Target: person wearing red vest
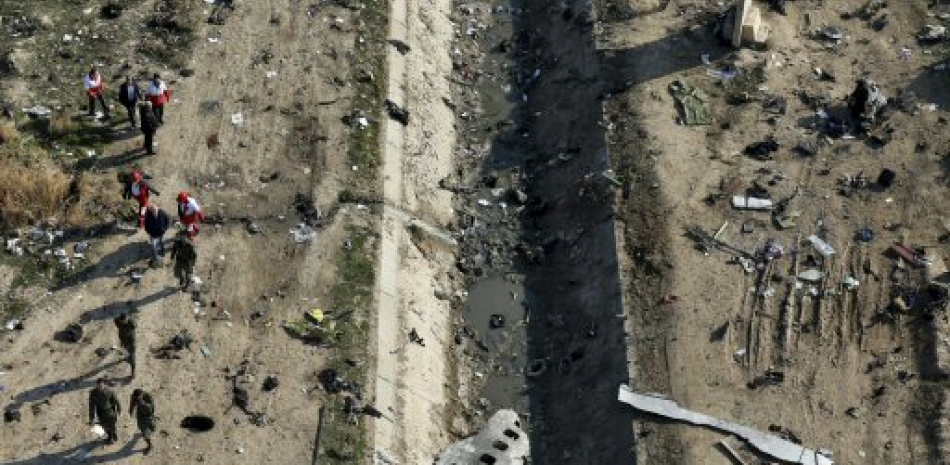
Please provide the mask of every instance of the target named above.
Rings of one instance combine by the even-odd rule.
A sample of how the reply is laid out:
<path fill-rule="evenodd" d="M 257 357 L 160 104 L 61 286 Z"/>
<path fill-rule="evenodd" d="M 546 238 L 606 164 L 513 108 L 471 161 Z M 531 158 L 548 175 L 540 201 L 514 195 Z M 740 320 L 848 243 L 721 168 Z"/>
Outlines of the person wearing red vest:
<path fill-rule="evenodd" d="M 92 67 L 88 73 L 83 77 L 84 85 L 88 98 L 88 116 L 95 116 L 95 102 L 98 101 L 101 105 L 106 118 L 110 118 L 110 111 L 104 100 L 105 83 L 101 75 L 96 67 Z"/>
<path fill-rule="evenodd" d="M 155 73 L 149 84 L 146 94 L 147 97 L 151 103 L 153 111 L 160 125 L 165 123 L 163 122 L 164 105 L 171 99 L 171 93 L 164 81 L 161 80 L 159 74 Z"/>
<path fill-rule="evenodd" d="M 143 174 L 138 170 L 134 170 L 124 191 L 124 198 L 129 199 L 135 199 L 139 207 L 138 227 L 142 228 L 144 225 L 146 210 L 149 204 L 149 197 L 150 193 L 154 193 L 157 197 L 160 193 L 143 180 Z"/>
<path fill-rule="evenodd" d="M 191 197 L 188 193 L 183 191 L 178 194 L 178 211 L 179 219 L 186 229 L 188 236 L 192 238 L 200 231 L 198 221 L 204 221 L 205 216 L 195 199 Z"/>

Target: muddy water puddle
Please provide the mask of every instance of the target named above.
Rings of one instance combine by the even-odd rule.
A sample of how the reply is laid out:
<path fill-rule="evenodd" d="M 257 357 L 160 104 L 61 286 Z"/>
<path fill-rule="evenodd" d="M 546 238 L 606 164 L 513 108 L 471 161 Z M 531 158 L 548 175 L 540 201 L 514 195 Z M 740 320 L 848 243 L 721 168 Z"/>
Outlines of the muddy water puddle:
<path fill-rule="evenodd" d="M 530 299 L 526 294 L 523 277 L 515 274 L 490 276 L 476 283 L 470 288 L 464 314 L 470 328 L 478 334 L 485 355 L 485 362 L 476 376 L 483 382 L 481 397 L 488 401 L 490 408 L 512 408 L 520 412 L 527 412 L 527 387 L 525 373 L 527 361 L 527 319 L 529 315 Z"/>

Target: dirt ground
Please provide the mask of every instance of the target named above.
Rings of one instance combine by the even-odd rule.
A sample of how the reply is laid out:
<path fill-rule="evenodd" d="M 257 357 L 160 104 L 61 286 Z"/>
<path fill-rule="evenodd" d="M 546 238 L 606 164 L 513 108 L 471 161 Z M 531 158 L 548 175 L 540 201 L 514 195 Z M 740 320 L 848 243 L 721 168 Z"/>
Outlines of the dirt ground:
<path fill-rule="evenodd" d="M 946 166 L 948 75 L 939 65 L 946 60 L 945 46 L 921 46 L 915 38 L 925 24 L 940 24 L 941 7 L 923 2 L 893 2 L 869 21 L 856 15 L 867 2 L 788 1 L 784 16 L 758 1 L 773 32 L 767 51 L 733 50 L 715 41 L 712 26 L 724 6 L 713 1 L 598 2 L 602 23 L 597 36 L 606 78 L 614 81 L 606 107 L 612 161 L 631 194 L 620 203 L 618 236 L 623 237 L 632 387 L 667 395 L 687 408 L 792 438 L 808 447 L 833 451 L 836 463 L 945 463 L 943 422 L 946 372 L 939 357 L 947 315 L 940 297 L 930 292 L 916 269 L 886 251 L 895 241 L 945 257 Z M 640 463 L 733 464 L 716 445 L 722 434 L 647 417 L 637 423 L 637 450 Z M 873 79 L 892 100 L 906 89 L 915 93 L 918 103 L 892 112 L 872 132 L 883 144 L 864 136 L 837 138 L 823 136 L 819 109 L 835 116 L 847 113 L 846 98 L 863 75 Z M 686 230 L 696 226 L 737 249 L 758 255 L 770 240 L 784 248 L 784 256 L 747 274 L 727 251 L 701 252 Z M 801 211 L 795 226 L 781 230 L 769 213 L 734 210 L 729 196 L 745 192 L 757 182 L 775 202 L 789 199 L 786 211 Z M 684 126 L 668 87 L 678 79 L 705 91 L 713 121 L 709 126 Z M 727 103 L 740 81 L 723 80 L 708 73 L 732 65 L 746 75 L 759 67 L 765 72 L 739 103 Z M 772 136 L 780 148 L 766 161 L 744 154 L 745 147 Z M 824 260 L 805 239 L 815 233 L 836 249 L 834 255 Z M 814 34 L 825 26 L 841 27 L 845 37 L 833 45 Z M 795 275 L 813 267 L 827 276 L 818 284 L 796 283 Z M 897 172 L 896 183 L 887 189 L 874 183 L 884 167 Z M 862 174 L 870 180 L 866 187 L 848 188 L 841 179 Z M 775 95 L 788 101 L 784 112 L 774 113 L 767 101 Z M 795 147 L 810 141 L 817 142 L 818 154 L 802 155 Z M 875 238 L 866 244 L 855 239 L 861 228 L 871 228 Z M 781 373 L 783 382 L 758 384 L 769 371 Z M 881 31 L 870 27 L 883 13 L 890 20 Z M 849 276 L 861 283 L 851 291 L 843 284 Z M 816 68 L 826 70 L 834 79 L 819 79 Z M 898 298 L 912 303 L 893 313 Z"/>
<path fill-rule="evenodd" d="M 70 235 L 62 246 L 71 252 L 74 241 L 89 241 L 88 269 L 51 289 L 32 288 L 32 309 L 23 319 L 24 330 L 4 333 L 0 348 L 0 382 L 4 408 L 20 408 L 22 421 L 0 425 L 0 461 L 11 464 L 61 463 L 91 450 L 87 462 L 156 463 L 310 463 L 320 405 L 330 405 L 323 449 L 340 463 L 362 462 L 363 420 L 355 420 L 356 440 L 339 431 L 350 427 L 340 399 L 320 390 L 316 374 L 330 363 L 365 371 L 369 364 L 365 339 L 346 334 L 363 347 L 348 353 L 338 344 L 309 344 L 290 336 L 281 325 L 320 307 L 342 328 L 363 328 L 369 304 L 346 306 L 371 289 L 373 269 L 349 270 L 344 267 L 375 256 L 375 225 L 370 208 L 358 202 L 342 203 L 337 199 L 371 198 L 376 189 L 374 165 L 356 163 L 349 150 L 355 130 L 342 122 L 354 101 L 366 101 L 370 95 L 355 97 L 354 67 L 364 67 L 353 47 L 366 26 L 346 3 L 311 3 L 295 0 L 239 1 L 222 25 L 200 24 L 193 53 L 185 57 L 186 77 L 123 43 L 103 45 L 117 49 L 100 65 L 113 90 L 125 61 L 139 75 L 161 71 L 175 94 L 157 137 L 157 156 L 142 156 L 140 134 L 125 131 L 124 110 L 115 103 L 113 135 L 101 147 L 87 175 L 114 179 L 118 171 L 141 165 L 161 195 L 152 200 L 174 216 L 176 192 L 186 189 L 197 197 L 210 219 L 199 234 L 197 276 L 204 282 L 200 303 L 177 289 L 167 257 L 163 269 L 148 269 L 145 235 L 105 226 L 106 234 Z M 123 408 L 117 445 L 94 448 L 86 421 L 88 390 L 98 376 L 112 377 Z M 159 420 L 153 453 L 145 458 L 131 417 L 125 416 L 129 394 L 136 387 L 153 393 Z M 138 373 L 129 379 L 111 318 L 132 311 L 138 320 Z M 27 73 L 5 79 L 8 100 L 18 109 L 38 104 L 54 106 L 36 75 Z M 29 13 L 50 16 L 35 38 L 12 42 L 22 56 L 40 56 L 43 37 L 62 33 L 60 10 L 44 3 Z M 231 375 L 247 360 L 247 374 L 237 379 L 250 392 L 251 410 L 264 415 L 256 419 L 231 406 Z M 189 331 L 195 342 L 175 360 L 162 360 L 149 353 L 183 330 Z M 211 416 L 217 425 L 208 433 L 188 433 L 178 423 L 192 413 Z M 53 335 L 74 321 L 82 323 L 86 335 L 79 345 L 53 341 Z M 74 112 L 79 105 L 81 74 L 57 77 Z M 311 242 L 297 245 L 289 231 L 305 220 L 318 227 Z M 138 2 L 121 17 L 134 25 L 152 10 L 155 2 Z M 101 2 L 86 2 L 90 11 L 83 24 L 108 30 L 110 21 L 97 17 Z M 261 382 L 271 374 L 281 383 L 275 391 L 264 392 Z M 196 1 L 203 19 L 217 6 Z M 25 61 L 21 69 L 42 68 L 42 63 Z M 248 226 L 252 221 L 262 232 L 251 235 Z M 137 283 L 129 279 L 133 271 L 143 275 Z M 111 347 L 101 358 L 94 350 Z M 231 117 L 237 113 L 244 118 L 238 125 Z"/>
<path fill-rule="evenodd" d="M 531 463 L 730 464 L 717 432 L 639 414 L 616 400 L 619 384 L 668 396 L 684 407 L 833 452 L 836 464 L 945 464 L 950 326 L 944 300 L 921 276 L 926 269 L 887 251 L 896 241 L 938 258 L 947 255 L 948 105 L 947 42 L 924 46 L 915 39 L 925 24 L 947 23 L 945 6 L 918 1 L 897 2 L 864 16 L 865 1 L 788 0 L 782 14 L 759 2 L 773 35 L 766 48 L 734 50 L 714 37 L 727 2 L 693 0 L 327 1 L 187 2 L 200 20 L 190 41 L 155 30 L 154 13 L 178 0 L 126 1 L 118 19 L 100 18 L 101 1 L 72 5 L 40 0 L 30 9 L 0 0 L 2 94 L 28 142 L 45 136 L 21 109 L 43 104 L 75 120 L 81 131 L 40 144 L 62 171 L 113 193 L 95 197 L 87 226 L 70 228 L 49 252 L 88 240 L 91 249 L 72 272 L 55 271 L 48 256 L 4 254 L 0 267 L 2 316 L 22 318 L 23 330 L 0 330 L 0 401 L 22 419 L 0 424 L 0 462 L 16 464 L 60 463 L 88 455 L 88 462 L 309 463 L 321 405 L 328 407 L 322 451 L 332 463 L 430 463 L 447 444 L 472 434 L 496 408 L 514 408 L 531 436 Z M 161 193 L 156 203 L 174 214 L 174 194 L 183 189 L 194 193 L 210 217 L 198 238 L 201 293 L 193 295 L 175 289 L 170 266 L 149 270 L 144 236 L 117 226 L 117 173 L 140 165 Z M 141 155 L 139 133 L 127 130 L 119 107 L 111 124 L 81 119 L 80 75 L 91 62 L 100 66 L 113 89 L 122 74 L 162 72 L 174 92 L 154 157 Z M 130 418 L 122 417 L 119 445 L 94 447 L 86 422 L 86 394 L 100 375 L 114 378 L 123 405 L 134 387 L 153 392 L 160 418 L 154 453 L 145 457 Z M 852 127 L 845 99 L 864 75 L 874 80 L 891 101 L 867 135 Z M 138 376 L 129 379 L 111 318 L 133 312 L 139 323 Z M 282 326 L 314 308 L 324 309 L 336 326 L 318 342 L 294 338 Z M 701 90 L 710 124 L 689 126 L 669 89 L 676 80 Z M 184 329 L 196 340 L 178 359 L 158 359 L 150 353 Z M 247 361 L 238 382 L 250 392 L 252 416 L 232 407 L 230 378 Z M 771 213 L 730 206 L 737 193 L 769 198 L 780 206 Z M 328 367 L 358 386 L 330 395 L 317 374 Z M 214 430 L 191 434 L 178 424 L 192 413 L 214 417 Z M 53 339 L 73 321 L 84 325 L 85 339 L 77 345 Z M 316 228 L 313 240 L 296 244 L 290 231 L 304 221 Z M 836 251 L 825 258 L 806 238 L 820 236 Z M 745 463 L 770 463 L 739 444 Z M 877 182 L 885 167 L 897 174 L 891 186 Z M 261 388 L 268 374 L 280 380 L 272 393 Z M 830 25 L 844 31 L 838 41 L 820 32 Z M 354 406 L 373 405 L 376 418 L 354 412 Z M 759 142 L 774 142 L 772 151 L 746 150 Z"/>

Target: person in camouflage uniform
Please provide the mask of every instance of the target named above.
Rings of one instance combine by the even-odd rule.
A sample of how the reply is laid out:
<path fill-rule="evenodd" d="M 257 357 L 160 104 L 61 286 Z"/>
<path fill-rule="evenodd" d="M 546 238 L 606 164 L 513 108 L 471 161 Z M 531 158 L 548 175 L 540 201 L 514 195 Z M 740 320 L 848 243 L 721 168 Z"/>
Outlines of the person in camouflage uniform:
<path fill-rule="evenodd" d="M 180 232 L 176 239 L 171 251 L 171 258 L 175 260 L 174 267 L 174 275 L 179 278 L 179 283 L 184 291 L 190 282 L 193 274 L 197 256 L 193 240 L 184 232 Z"/>
<path fill-rule="evenodd" d="M 130 366 L 131 370 L 131 377 L 134 378 L 136 365 L 135 344 L 135 336 L 136 324 L 133 318 L 128 313 L 124 313 L 113 320 L 117 328 L 120 344 L 123 349 L 127 354 L 126 359 Z"/>
<path fill-rule="evenodd" d="M 106 443 L 111 444 L 115 443 L 118 439 L 116 427 L 117 419 L 121 409 L 119 402 L 114 392 L 109 388 L 109 384 L 106 378 L 98 378 L 96 387 L 90 391 L 89 398 L 89 423 L 92 425 L 98 422 L 106 432 L 107 436 Z"/>
<path fill-rule="evenodd" d="M 156 429 L 155 424 L 156 420 L 154 403 L 151 395 L 141 389 L 135 389 L 131 395 L 130 404 L 130 416 L 135 416 L 138 428 L 147 446 L 144 452 L 145 456 L 149 454 L 152 448 L 151 435 Z"/>

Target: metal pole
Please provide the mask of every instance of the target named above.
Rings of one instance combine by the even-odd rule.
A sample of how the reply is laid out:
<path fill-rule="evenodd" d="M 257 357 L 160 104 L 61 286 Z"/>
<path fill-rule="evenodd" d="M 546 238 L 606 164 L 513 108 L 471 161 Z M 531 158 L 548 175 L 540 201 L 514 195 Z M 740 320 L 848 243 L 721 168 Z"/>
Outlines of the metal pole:
<path fill-rule="evenodd" d="M 318 465 L 319 461 L 320 451 L 320 445 L 322 437 L 325 414 L 326 410 L 326 406 L 322 405 L 320 408 L 319 413 L 318 423 L 313 452 L 312 465 Z"/>

